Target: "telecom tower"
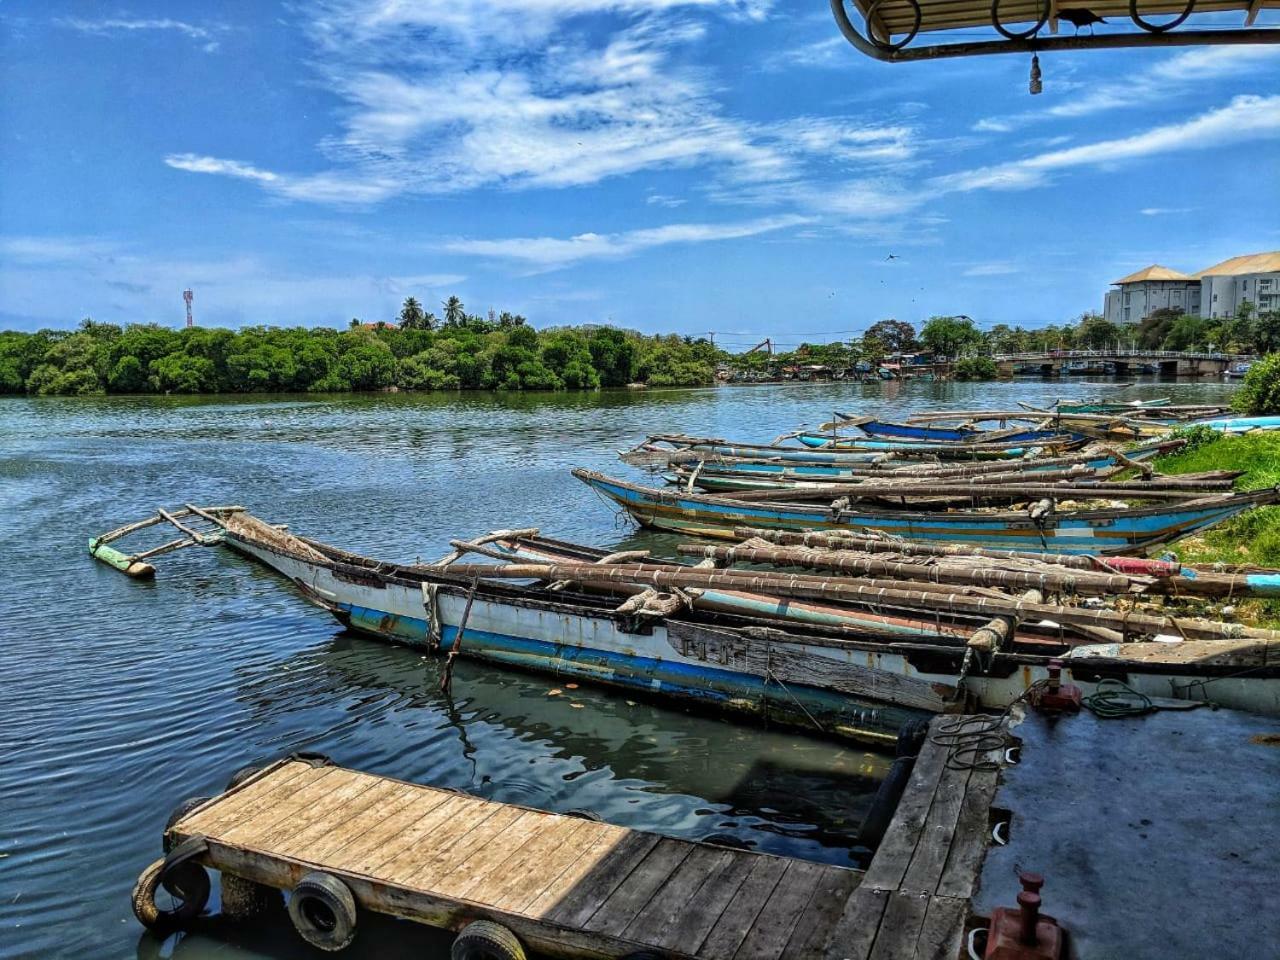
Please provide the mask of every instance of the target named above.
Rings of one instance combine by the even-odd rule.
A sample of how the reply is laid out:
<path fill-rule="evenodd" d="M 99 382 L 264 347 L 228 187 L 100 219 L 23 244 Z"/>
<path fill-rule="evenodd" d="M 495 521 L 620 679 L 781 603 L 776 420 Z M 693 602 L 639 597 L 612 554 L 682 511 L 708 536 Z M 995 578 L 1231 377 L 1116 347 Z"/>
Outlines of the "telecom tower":
<path fill-rule="evenodd" d="M 192 304 L 193 298 L 193 292 L 190 288 L 183 291 L 183 297 L 186 307 L 186 328 L 193 328 Z"/>

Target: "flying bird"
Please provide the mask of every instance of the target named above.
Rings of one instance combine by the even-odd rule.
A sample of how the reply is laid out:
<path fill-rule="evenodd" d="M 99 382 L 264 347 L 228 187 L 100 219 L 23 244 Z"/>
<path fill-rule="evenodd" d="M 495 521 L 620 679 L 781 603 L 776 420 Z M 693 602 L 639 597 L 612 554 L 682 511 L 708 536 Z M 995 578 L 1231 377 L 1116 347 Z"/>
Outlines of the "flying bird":
<path fill-rule="evenodd" d="M 1106 23 L 1106 20 L 1087 8 L 1059 8 L 1057 12 L 1058 18 L 1073 24 L 1078 34 L 1080 27 L 1089 26 L 1091 36 L 1093 32 L 1093 25 L 1099 23 Z"/>
<path fill-rule="evenodd" d="M 884 259 L 887 261 L 899 259 L 898 256 L 891 253 Z"/>

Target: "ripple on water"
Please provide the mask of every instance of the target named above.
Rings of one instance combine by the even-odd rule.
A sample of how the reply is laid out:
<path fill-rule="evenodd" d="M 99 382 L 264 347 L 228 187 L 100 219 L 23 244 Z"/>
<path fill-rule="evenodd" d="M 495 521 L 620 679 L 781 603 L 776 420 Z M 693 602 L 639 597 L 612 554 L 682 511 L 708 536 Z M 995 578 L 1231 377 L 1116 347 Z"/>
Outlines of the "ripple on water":
<path fill-rule="evenodd" d="M 891 416 L 946 403 L 972 408 L 1098 392 L 1069 383 L 1001 385 L 916 384 L 598 394 L 553 397 L 393 396 L 304 399 L 116 398 L 0 400 L 0 539 L 8 553 L 0 605 L 0 824 L 0 957 L 305 957 L 291 932 L 216 931 L 162 944 L 142 936 L 128 909 L 128 891 L 141 868 L 158 854 L 160 827 L 177 802 L 218 791 L 232 770 L 298 749 L 320 750 L 353 767 L 553 810 L 587 809 L 612 822 L 690 838 L 723 836 L 761 850 L 836 863 L 852 863 L 851 839 L 886 765 L 883 758 L 849 747 L 672 711 L 620 695 L 458 661 L 452 701 L 438 693 L 438 664 L 414 652 L 351 636 L 261 568 L 220 552 L 191 550 L 163 558 L 154 584 L 132 582 L 86 556 L 86 539 L 164 504 L 238 502 L 293 528 L 357 550 L 402 560 L 443 555 L 449 538 L 505 526 L 540 525 L 548 534 L 595 543 L 669 549 L 676 538 L 636 534 L 566 473 L 572 465 L 621 472 L 614 452 L 656 429 L 765 440 L 848 407 Z M 380 921 L 357 944 L 356 957 L 447 957 L 447 940 L 404 924 Z M 1178 401 L 1218 399 L 1209 388 L 1161 385 L 1137 396 L 1172 395 Z"/>

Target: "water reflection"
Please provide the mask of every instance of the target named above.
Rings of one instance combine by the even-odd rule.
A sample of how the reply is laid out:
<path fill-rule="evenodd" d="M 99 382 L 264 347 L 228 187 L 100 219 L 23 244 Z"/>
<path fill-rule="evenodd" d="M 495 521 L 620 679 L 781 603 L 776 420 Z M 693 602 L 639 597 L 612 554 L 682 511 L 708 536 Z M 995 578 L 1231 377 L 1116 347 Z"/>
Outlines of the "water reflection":
<path fill-rule="evenodd" d="M 7 562 L 0 598 L 0 825 L 0 956 L 61 956 L 310 957 L 290 930 L 211 932 L 164 944 L 141 938 L 127 895 L 139 871 L 159 853 L 159 832 L 169 810 L 186 797 L 212 793 L 242 764 L 301 749 L 320 750 L 353 767 L 557 810 L 588 808 L 615 822 L 685 837 L 721 835 L 767 850 L 838 863 L 853 862 L 849 837 L 861 818 L 883 761 L 845 746 L 628 701 L 624 696 L 458 661 L 452 702 L 436 693 L 437 665 L 412 652 L 337 633 L 335 623 L 258 566 L 220 552 L 189 550 L 163 558 L 155 583 L 132 582 L 86 556 L 86 538 L 160 506 L 189 501 L 234 503 L 350 549 L 399 560 L 439 557 L 452 537 L 503 527 L 539 525 L 549 536 L 667 553 L 678 538 L 637 533 L 566 473 L 572 465 L 625 473 L 614 453 L 651 431 L 681 431 L 764 440 L 846 409 L 890 417 L 940 405 L 971 408 L 1099 395 L 1099 387 L 1072 383 L 966 384 L 911 383 L 607 393 L 574 395 L 386 395 L 362 397 L 0 399 L 0 538 Z M 403 923 L 359 939 L 356 956 L 445 957 L 447 940 Z M 1172 396 L 1175 402 L 1216 402 L 1227 393 L 1220 384 L 1152 384 L 1122 396 Z"/>

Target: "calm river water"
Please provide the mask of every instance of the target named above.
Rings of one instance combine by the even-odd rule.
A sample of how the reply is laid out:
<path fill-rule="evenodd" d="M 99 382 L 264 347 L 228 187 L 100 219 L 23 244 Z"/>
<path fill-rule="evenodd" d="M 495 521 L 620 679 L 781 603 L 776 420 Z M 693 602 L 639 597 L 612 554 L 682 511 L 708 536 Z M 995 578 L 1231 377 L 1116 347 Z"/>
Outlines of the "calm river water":
<path fill-rule="evenodd" d="M 993 407 L 1114 392 L 1080 382 L 1008 384 L 897 384 L 781 386 L 543 396 L 389 395 L 324 398 L 186 398 L 0 399 L 0 536 L 5 558 L 0 609 L 0 957 L 294 958 L 313 955 L 287 928 L 263 934 L 211 929 L 162 942 L 143 932 L 130 913 L 129 892 L 138 872 L 160 853 L 160 831 L 169 810 L 186 797 L 217 792 L 236 767 L 300 749 L 320 750 L 355 768 L 555 810 L 586 808 L 613 822 L 687 838 L 729 834 L 764 850 L 843 865 L 859 862 L 851 840 L 886 764 L 882 757 L 819 740 L 686 714 L 585 687 L 550 696 L 551 680 L 458 661 L 451 700 L 437 692 L 437 664 L 416 653 L 345 633 L 266 570 L 222 551 L 190 550 L 160 559 L 155 583 L 137 583 L 87 557 L 87 538 L 167 504 L 238 502 L 297 531 L 366 553 L 402 560 L 445 554 L 448 539 L 501 527 L 537 526 L 550 535 L 608 546 L 663 542 L 633 530 L 567 473 L 574 465 L 627 473 L 614 454 L 651 431 L 683 431 L 765 442 L 803 423 L 816 426 L 835 408 L 898 418 L 916 409 Z M 447 957 L 447 939 L 408 924 L 385 921 L 358 938 L 354 957 Z M 1229 394 L 1223 384 L 1152 384 L 1115 395 L 1212 402 Z"/>

